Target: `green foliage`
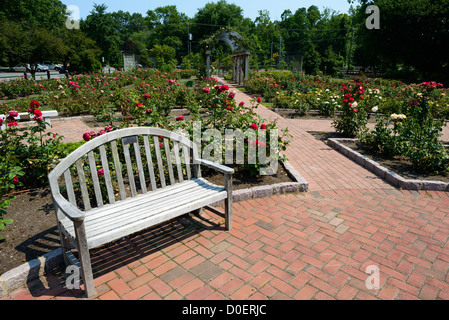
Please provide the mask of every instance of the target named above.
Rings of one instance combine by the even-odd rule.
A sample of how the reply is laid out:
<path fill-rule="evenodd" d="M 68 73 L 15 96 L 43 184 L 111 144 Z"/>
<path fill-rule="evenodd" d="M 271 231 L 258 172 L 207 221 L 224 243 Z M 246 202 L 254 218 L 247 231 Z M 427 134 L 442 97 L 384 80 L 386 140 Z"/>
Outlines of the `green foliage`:
<path fill-rule="evenodd" d="M 316 49 L 314 45 L 310 45 L 306 52 L 304 56 L 304 69 L 307 74 L 316 75 L 319 73 L 321 64 L 321 57 L 319 53 Z"/>
<path fill-rule="evenodd" d="M 404 107 L 405 114 L 398 115 L 394 114 L 386 118 L 379 115 L 376 117 L 378 121 L 373 131 L 360 136 L 361 141 L 371 148 L 373 151 L 381 153 L 388 157 L 401 156 L 407 157 L 411 162 L 415 170 L 426 173 L 446 173 L 449 169 L 449 154 L 442 144 L 439 140 L 444 123 L 444 119 L 434 120 L 430 112 L 428 97 L 416 96 L 407 107 Z"/>
<path fill-rule="evenodd" d="M 395 74 L 401 65 L 404 76 L 413 77 L 418 73 L 418 79 L 436 79 L 447 82 L 448 78 L 449 59 L 442 45 L 449 41 L 449 34 L 447 30 L 447 18 L 449 14 L 448 1 L 414 0 L 401 0 L 395 1 L 377 0 L 373 3 L 380 9 L 380 30 L 369 30 L 363 26 L 367 17 L 365 9 L 373 1 L 362 1 L 354 17 L 360 27 L 357 29 L 356 38 L 357 48 L 355 57 L 358 64 L 381 67 L 385 71 L 392 70 Z"/>

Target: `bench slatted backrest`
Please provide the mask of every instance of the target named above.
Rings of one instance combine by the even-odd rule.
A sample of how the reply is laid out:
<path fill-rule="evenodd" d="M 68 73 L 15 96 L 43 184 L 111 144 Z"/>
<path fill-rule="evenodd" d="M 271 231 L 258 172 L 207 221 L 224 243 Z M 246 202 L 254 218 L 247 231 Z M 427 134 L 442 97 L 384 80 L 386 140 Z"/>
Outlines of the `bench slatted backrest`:
<path fill-rule="evenodd" d="M 194 164 L 198 158 L 197 147 L 187 138 L 179 134 L 162 129 L 156 128 L 139 127 L 117 130 L 95 138 L 77 149 L 59 163 L 49 175 L 49 180 L 52 193 L 58 193 L 62 195 L 71 203 L 81 210 L 86 211 L 155 190 L 200 176 L 199 166 Z"/>

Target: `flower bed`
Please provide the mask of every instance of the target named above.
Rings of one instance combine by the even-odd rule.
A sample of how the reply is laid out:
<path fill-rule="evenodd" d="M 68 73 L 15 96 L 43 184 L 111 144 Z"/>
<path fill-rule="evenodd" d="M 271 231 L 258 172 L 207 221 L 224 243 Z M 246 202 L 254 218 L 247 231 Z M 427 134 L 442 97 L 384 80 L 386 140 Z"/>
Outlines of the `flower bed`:
<path fill-rule="evenodd" d="M 295 74 L 289 71 L 269 71 L 260 73 L 252 72 L 244 87 L 249 92 L 263 96 L 266 101 L 272 103 L 273 108 L 289 108 L 300 114 L 305 114 L 311 110 L 318 110 L 324 115 L 332 115 L 337 111 L 344 111 L 344 95 L 349 93 L 343 87 L 349 87 L 354 83 L 362 83 L 363 89 L 363 105 L 368 112 L 373 108 L 377 108 L 378 112 L 385 114 L 403 114 L 406 107 L 413 96 L 417 94 L 428 96 L 431 113 L 434 118 L 440 118 L 449 119 L 449 102 L 448 89 L 443 87 L 442 83 L 428 82 L 407 85 L 397 80 L 375 79 L 355 77 L 351 80 L 337 79 L 326 76 L 312 76 L 301 74 Z"/>
<path fill-rule="evenodd" d="M 374 173 L 381 178 L 386 180 L 396 187 L 407 190 L 422 190 L 445 191 L 449 191 L 449 178 L 445 175 L 439 176 L 439 179 L 444 181 L 434 180 L 436 176 L 424 179 L 425 174 L 417 174 L 412 172 L 411 174 L 416 178 L 410 179 L 397 173 L 392 167 L 373 160 L 373 156 L 366 152 L 367 149 L 359 148 L 360 153 L 347 145 L 356 145 L 359 139 L 339 138 L 329 138 L 327 144 L 331 147 L 343 154 L 368 170 Z M 407 167 L 410 163 L 406 163 Z"/>

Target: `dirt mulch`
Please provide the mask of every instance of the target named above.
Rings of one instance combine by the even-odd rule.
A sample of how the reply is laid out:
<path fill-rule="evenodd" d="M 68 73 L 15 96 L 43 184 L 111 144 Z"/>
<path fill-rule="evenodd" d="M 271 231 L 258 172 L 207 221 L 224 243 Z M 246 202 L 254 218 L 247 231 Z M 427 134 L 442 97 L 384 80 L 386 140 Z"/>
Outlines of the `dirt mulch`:
<path fill-rule="evenodd" d="M 0 275 L 26 262 L 39 257 L 60 247 L 59 238 L 59 233 L 56 226 L 56 220 L 49 188 L 40 188 L 19 193 L 15 195 L 16 199 L 12 200 L 10 208 L 8 208 L 6 218 L 15 220 L 12 224 L 8 225 L 5 230 L 0 233 L 5 237 L 0 242 Z M 252 177 L 245 173 L 237 171 L 233 176 L 233 187 L 235 190 L 270 184 L 293 181 L 285 170 L 282 165 L 279 165 L 277 174 L 272 176 L 266 176 Z M 223 174 L 211 174 L 203 171 L 203 176 L 207 176 L 210 181 L 218 185 L 223 185 Z"/>
<path fill-rule="evenodd" d="M 336 115 L 332 116 L 325 115 L 315 110 L 308 111 L 306 114 L 300 114 L 296 113 L 294 109 L 289 110 L 287 109 L 270 109 L 273 111 L 278 114 L 287 119 L 313 120 L 333 120 L 331 121 L 338 119 L 338 112 Z M 370 115 L 368 118 L 368 123 L 376 123 L 376 119 L 375 116 Z"/>

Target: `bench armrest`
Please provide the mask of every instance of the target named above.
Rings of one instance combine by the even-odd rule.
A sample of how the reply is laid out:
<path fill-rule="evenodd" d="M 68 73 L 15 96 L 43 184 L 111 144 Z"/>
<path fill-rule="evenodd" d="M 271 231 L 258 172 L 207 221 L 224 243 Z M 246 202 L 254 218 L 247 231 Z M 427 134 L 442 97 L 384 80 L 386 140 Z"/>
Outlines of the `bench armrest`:
<path fill-rule="evenodd" d="M 64 215 L 72 221 L 83 221 L 85 216 L 83 212 L 69 202 L 63 197 L 59 194 L 55 195 L 53 195 L 53 197 L 55 204 Z"/>
<path fill-rule="evenodd" d="M 226 166 L 215 163 L 208 160 L 203 159 L 199 159 L 201 165 L 205 165 L 206 166 L 214 169 L 224 174 L 233 174 L 235 170 Z"/>

